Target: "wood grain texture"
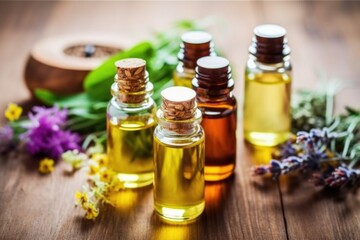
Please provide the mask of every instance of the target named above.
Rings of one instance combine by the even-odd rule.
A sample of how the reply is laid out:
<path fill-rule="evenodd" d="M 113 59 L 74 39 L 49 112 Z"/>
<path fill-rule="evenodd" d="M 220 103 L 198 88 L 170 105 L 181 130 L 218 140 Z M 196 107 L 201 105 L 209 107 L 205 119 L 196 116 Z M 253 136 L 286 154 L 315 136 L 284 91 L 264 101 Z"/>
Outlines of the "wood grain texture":
<path fill-rule="evenodd" d="M 360 219 L 359 194 L 339 201 L 334 193 L 315 188 L 309 183 L 300 183 L 295 179 L 283 179 L 278 183 L 264 179 L 251 177 L 249 173 L 252 164 L 261 162 L 269 156 L 269 149 L 253 149 L 242 142 L 241 112 L 239 115 L 236 176 L 223 182 L 206 185 L 206 211 L 197 222 L 187 225 L 171 225 L 161 222 L 153 211 L 152 188 L 147 188 L 120 192 L 117 198 L 118 206 L 101 208 L 101 214 L 95 222 L 85 220 L 82 211 L 74 206 L 74 194 L 86 180 L 86 174 L 80 171 L 72 175 L 67 173 L 67 166 L 61 162 L 53 174 L 41 177 L 37 172 L 37 163 L 23 153 L 12 153 L 0 158 L 0 239 L 222 239 L 357 239 L 360 235 Z M 330 76 L 359 82 L 360 70 L 358 66 L 360 59 L 360 33 L 358 25 L 360 20 L 360 4 L 343 2 L 338 3 L 232 2 L 88 2 L 0 2 L 0 113 L 9 101 L 22 102 L 30 97 L 23 82 L 22 74 L 27 55 L 34 43 L 44 37 L 82 32 L 91 32 L 123 34 L 137 40 L 146 38 L 152 31 L 167 29 L 172 21 L 179 19 L 200 19 L 207 16 L 215 16 L 223 22 L 211 29 L 217 46 L 229 59 L 236 73 L 237 85 L 235 91 L 241 106 L 242 98 L 242 73 L 247 57 L 247 49 L 251 40 L 253 26 L 267 22 L 277 23 L 287 27 L 294 68 L 294 88 L 306 87 L 313 88 L 318 78 L 317 72 L 322 71 Z M 360 108 L 359 88 L 353 87 L 342 92 L 337 100 L 337 110 L 348 104 Z M 1 118 L 0 123 L 6 122 Z"/>

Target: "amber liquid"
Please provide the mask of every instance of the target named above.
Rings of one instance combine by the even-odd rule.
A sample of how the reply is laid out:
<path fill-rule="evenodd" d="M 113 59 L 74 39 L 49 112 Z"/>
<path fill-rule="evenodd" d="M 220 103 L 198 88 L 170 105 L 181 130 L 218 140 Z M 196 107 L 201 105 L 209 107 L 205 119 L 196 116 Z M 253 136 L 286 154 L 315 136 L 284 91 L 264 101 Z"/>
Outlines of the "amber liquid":
<path fill-rule="evenodd" d="M 188 222 L 197 218 L 203 211 L 205 206 L 204 197 L 204 163 L 205 155 L 204 134 L 200 139 L 186 143 L 181 143 L 183 142 L 167 144 L 161 141 L 155 136 L 154 139 L 154 197 L 155 211 L 164 219 L 171 222 Z"/>
<path fill-rule="evenodd" d="M 108 130 L 107 149 L 109 160 L 108 167 L 118 173 L 120 181 L 124 182 L 124 186 L 128 188 L 135 188 L 150 185 L 153 180 L 153 133 L 156 123 L 154 119 L 146 121 L 142 119 L 136 120 L 135 118 L 130 120 L 122 121 L 121 123 L 115 124 L 108 120 L 107 125 Z"/>
<path fill-rule="evenodd" d="M 205 152 L 205 181 L 216 181 L 224 179 L 230 176 L 234 171 L 236 159 L 236 108 L 226 105 L 213 105 L 212 108 L 206 108 L 211 106 L 203 103 L 199 103 L 199 108 L 202 109 L 203 115 L 203 119 L 201 124 L 205 132 L 206 137 L 205 142 L 206 147 Z"/>
<path fill-rule="evenodd" d="M 275 146 L 287 140 L 289 136 L 291 120 L 290 109 L 290 100 L 291 78 L 289 74 L 285 73 L 255 73 L 247 72 L 245 75 L 245 88 L 244 111 L 244 136 L 247 141 L 255 145 L 264 146 Z"/>

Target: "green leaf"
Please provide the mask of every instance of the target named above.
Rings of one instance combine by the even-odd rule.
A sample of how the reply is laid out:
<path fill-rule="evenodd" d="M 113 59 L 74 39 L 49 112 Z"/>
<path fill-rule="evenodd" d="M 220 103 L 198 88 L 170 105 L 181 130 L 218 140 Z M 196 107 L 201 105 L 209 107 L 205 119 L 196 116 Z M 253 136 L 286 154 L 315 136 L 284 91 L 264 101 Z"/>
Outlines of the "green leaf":
<path fill-rule="evenodd" d="M 350 115 L 360 115 L 360 110 L 357 110 L 351 107 L 347 106 L 345 108 Z"/>
<path fill-rule="evenodd" d="M 75 107 L 85 107 L 92 106 L 95 102 L 90 99 L 89 98 L 86 93 L 82 93 L 74 95 L 68 96 L 58 96 L 50 91 L 49 91 L 45 89 L 35 89 L 35 93 L 36 97 L 44 103 L 48 105 L 52 105 L 56 104 L 60 107 L 68 108 Z"/>
<path fill-rule="evenodd" d="M 75 108 L 77 109 L 73 109 L 69 110 L 69 114 L 72 115 L 76 116 L 80 116 L 87 119 L 97 120 L 100 119 L 104 119 L 105 117 L 105 113 L 100 113 L 96 114 L 91 112 L 92 111 L 86 108 Z"/>

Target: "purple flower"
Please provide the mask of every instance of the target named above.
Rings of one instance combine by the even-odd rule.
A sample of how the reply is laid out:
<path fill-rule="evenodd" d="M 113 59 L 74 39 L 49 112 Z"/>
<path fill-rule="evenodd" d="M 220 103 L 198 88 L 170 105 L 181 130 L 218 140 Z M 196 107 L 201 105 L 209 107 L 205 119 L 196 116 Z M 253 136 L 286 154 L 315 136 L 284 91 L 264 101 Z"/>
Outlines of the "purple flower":
<path fill-rule="evenodd" d="M 49 108 L 37 106 L 32 107 L 32 112 L 29 113 L 29 118 L 34 127 L 38 126 L 40 121 L 46 121 L 48 125 L 49 124 L 54 126 L 53 127 L 63 126 L 66 122 L 67 116 L 68 113 L 66 109 L 60 109 L 56 106 Z"/>
<path fill-rule="evenodd" d="M 255 166 L 257 167 L 253 168 L 253 174 L 256 175 L 263 175 L 267 173 L 268 173 L 268 167 L 266 166 Z"/>
<path fill-rule="evenodd" d="M 325 129 L 311 129 L 309 132 L 301 131 L 297 133 L 296 145 L 291 139 L 280 147 L 280 153 L 266 166 L 255 167 L 253 171 L 254 175 L 261 175 L 269 173 L 276 179 L 281 175 L 290 173 L 298 170 L 304 172 L 320 170 L 320 164 L 336 158 L 341 158 L 341 156 L 334 156 L 334 153 L 329 149 L 330 141 L 333 139 L 341 137 L 342 133 L 330 133 L 328 129 L 324 128 Z"/>
<path fill-rule="evenodd" d="M 67 117 L 67 110 L 61 110 L 56 106 L 51 108 L 35 107 L 32 109 L 32 113 L 29 113 L 30 124 L 24 127 L 28 129 L 22 136 L 22 139 L 25 140 L 27 149 L 30 154 L 34 156 L 49 157 L 54 159 L 58 159 L 62 153 L 68 150 L 80 149 L 79 142 L 80 144 L 80 137 L 75 133 L 63 130 Z"/>
<path fill-rule="evenodd" d="M 0 129 L 0 154 L 3 154 L 7 152 L 14 147 L 15 143 L 14 142 L 13 136 L 14 138 L 13 130 L 10 126 L 6 125 Z"/>
<path fill-rule="evenodd" d="M 325 185 L 327 185 L 331 187 L 339 187 L 344 186 L 349 183 L 352 183 L 356 181 L 360 178 L 360 170 L 350 169 L 346 166 L 339 166 L 341 167 L 337 167 L 331 174 L 331 175 L 324 180 Z"/>

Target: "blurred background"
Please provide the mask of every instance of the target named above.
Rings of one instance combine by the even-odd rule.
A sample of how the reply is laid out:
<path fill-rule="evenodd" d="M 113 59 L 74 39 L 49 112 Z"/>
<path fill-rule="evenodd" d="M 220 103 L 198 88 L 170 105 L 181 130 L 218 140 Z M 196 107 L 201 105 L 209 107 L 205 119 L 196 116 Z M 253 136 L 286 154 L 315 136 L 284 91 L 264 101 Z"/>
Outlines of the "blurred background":
<path fill-rule="evenodd" d="M 0 113 L 4 110 L 8 102 L 23 102 L 31 97 L 24 83 L 24 68 L 31 49 L 34 44 L 44 38 L 62 35 L 83 33 L 108 34 L 116 34 L 134 43 L 149 38 L 151 33 L 171 28 L 171 24 L 175 21 L 183 19 L 189 19 L 194 20 L 208 18 L 216 23 L 209 29 L 213 36 L 217 47 L 230 61 L 235 72 L 237 98 L 241 101 L 244 67 L 248 56 L 247 52 L 253 33 L 253 29 L 256 25 L 266 23 L 274 23 L 284 26 L 288 32 L 289 45 L 292 49 L 292 58 L 294 78 L 293 89 L 306 88 L 314 88 L 320 76 L 330 79 L 336 78 L 345 81 L 360 83 L 360 70 L 359 66 L 360 58 L 360 4 L 356 2 L 275 2 L 271 1 L 267 2 L 250 1 L 246 2 L 216 2 L 210 1 L 186 2 L 166 1 L 152 2 L 148 1 L 136 2 L 29 2 L 0 2 Z M 354 86 L 341 92 L 337 98 L 337 109 L 342 109 L 344 105 L 350 104 L 355 107 L 360 108 L 359 86 Z"/>

